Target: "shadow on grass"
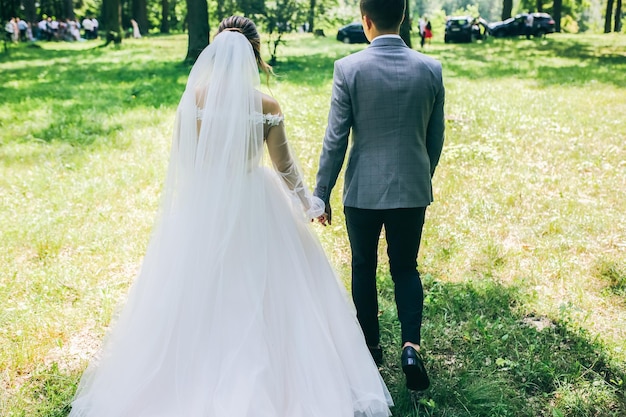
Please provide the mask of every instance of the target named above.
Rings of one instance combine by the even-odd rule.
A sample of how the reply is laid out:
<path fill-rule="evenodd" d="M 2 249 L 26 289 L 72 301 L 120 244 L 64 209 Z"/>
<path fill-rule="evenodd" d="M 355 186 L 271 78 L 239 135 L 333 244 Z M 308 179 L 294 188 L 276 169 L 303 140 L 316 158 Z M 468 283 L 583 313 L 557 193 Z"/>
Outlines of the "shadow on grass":
<path fill-rule="evenodd" d="M 41 140 L 46 142 L 59 141 L 77 145 L 90 145 L 95 141 L 109 136 L 114 132 L 124 128 L 122 115 L 129 110 L 143 108 L 175 107 L 182 93 L 190 67 L 182 63 L 156 60 L 134 60 L 131 49 L 126 59 L 108 59 L 107 51 L 97 47 L 80 50 L 58 50 L 23 46 L 12 51 L 10 57 L 3 57 L 2 61 L 7 62 L 7 58 L 12 62 L 12 69 L 3 73 L 3 84 L 0 88 L 3 104 L 9 108 L 27 111 L 44 111 L 46 120 L 38 120 L 37 126 L 30 130 L 25 138 L 8 138 L 20 140 Z M 27 116 L 18 114 L 18 118 Z"/>
<path fill-rule="evenodd" d="M 613 362 L 605 349 L 585 332 L 569 326 L 566 314 L 557 322 L 523 313 L 522 297 L 520 289 L 503 286 L 490 281 L 461 284 L 438 282 L 427 276 L 424 280 L 426 297 L 423 333 L 426 364 L 433 384 L 422 398 L 412 397 L 404 387 L 404 379 L 397 356 L 400 332 L 393 303 L 392 283 L 388 276 L 381 281 L 382 302 L 381 330 L 387 357 L 383 375 L 396 402 L 394 414 L 402 417 L 419 416 L 541 416 L 626 416 L 625 388 L 626 378 L 626 365 Z"/>
<path fill-rule="evenodd" d="M 180 62 L 171 61 L 171 51 L 156 53 L 150 44 L 130 44 L 119 49 L 101 48 L 96 44 L 86 49 L 55 49 L 21 45 L 10 48 L 12 52 L 0 56 L 3 82 L 0 91 L 5 107 L 23 112 L 10 119 L 0 117 L 0 129 L 4 123 L 30 126 L 26 132 L 20 131 L 20 137 L 7 140 L 40 140 L 45 142 L 60 141 L 74 145 L 91 145 L 124 128 L 124 115 L 131 109 L 175 108 L 184 87 L 190 67 Z M 512 78 L 537 80 L 541 85 L 584 85 L 590 83 L 603 83 L 619 87 L 626 86 L 626 46 L 621 42 L 603 38 L 591 39 L 583 37 L 550 37 L 536 40 L 514 39 L 491 39 L 486 42 L 467 44 L 449 44 L 426 51 L 442 62 L 447 77 L 467 78 L 475 81 Z M 280 81 L 315 90 L 331 84 L 334 60 L 363 49 L 366 45 L 344 45 L 331 39 L 302 38 L 288 41 L 275 68 Z"/>
<path fill-rule="evenodd" d="M 432 383 L 431 388 L 419 397 L 409 393 L 404 386 L 404 378 L 396 356 L 391 352 L 399 352 L 399 327 L 396 319 L 390 277 L 384 276 L 380 284 L 382 305 L 381 328 L 386 357 L 382 373 L 395 402 L 393 416 L 406 417 L 428 416 L 517 417 L 554 416 L 571 417 L 616 417 L 626 415 L 626 403 L 624 399 L 626 365 L 613 362 L 603 347 L 582 331 L 571 329 L 565 317 L 557 322 L 523 313 L 520 301 L 523 297 L 518 289 L 504 286 L 489 281 L 460 284 L 438 282 L 428 276 L 424 277 L 426 293 L 425 308 L 426 319 L 423 327 L 425 359 Z M 21 389 L 28 404 L 28 415 L 66 416 L 79 376 L 75 373 L 69 374 L 53 364 L 50 368 L 36 371 Z"/>

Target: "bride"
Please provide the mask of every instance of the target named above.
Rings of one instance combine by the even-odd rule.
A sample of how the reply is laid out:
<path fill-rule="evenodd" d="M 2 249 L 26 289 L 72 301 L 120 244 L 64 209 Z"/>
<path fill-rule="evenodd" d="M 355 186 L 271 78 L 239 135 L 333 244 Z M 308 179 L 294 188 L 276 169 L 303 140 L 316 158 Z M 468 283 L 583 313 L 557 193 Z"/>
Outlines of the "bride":
<path fill-rule="evenodd" d="M 279 105 L 274 99 L 259 92 L 259 68 L 269 74 L 270 68 L 260 59 L 260 38 L 254 24 L 247 18 L 235 16 L 223 20 L 213 43 L 204 50 L 193 67 L 177 111 L 170 161 L 159 215 L 140 272 L 131 289 L 126 304 L 106 338 L 103 349 L 83 375 L 69 417 L 381 417 L 390 415 L 391 398 L 368 350 L 354 312 L 317 239 L 309 229 L 309 221 L 323 213 L 324 203 L 309 194 L 289 149 Z M 263 167 L 264 145 L 274 168 Z"/>

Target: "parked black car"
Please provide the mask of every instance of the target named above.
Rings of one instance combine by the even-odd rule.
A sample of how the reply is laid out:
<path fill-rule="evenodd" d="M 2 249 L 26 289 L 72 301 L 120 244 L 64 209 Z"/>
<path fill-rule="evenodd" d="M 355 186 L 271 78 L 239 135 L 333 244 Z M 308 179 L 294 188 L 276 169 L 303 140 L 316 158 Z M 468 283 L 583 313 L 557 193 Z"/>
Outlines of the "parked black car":
<path fill-rule="evenodd" d="M 515 16 L 504 21 L 491 23 L 489 25 L 490 33 L 495 37 L 512 37 L 526 35 L 526 30 L 525 23 L 528 15 L 526 12 Z M 554 33 L 555 21 L 548 13 L 532 13 L 533 19 L 533 26 L 530 34 L 535 37 L 540 37 L 549 33 Z"/>
<path fill-rule="evenodd" d="M 337 36 L 337 40 L 346 43 L 369 43 L 364 33 L 363 27 L 361 23 L 352 23 L 342 27 L 338 31 Z"/>
<path fill-rule="evenodd" d="M 489 34 L 488 22 L 481 18 L 475 18 L 471 16 L 455 16 L 453 17 L 449 17 L 446 22 L 444 39 L 445 43 L 454 42 L 471 42 L 474 40 L 478 40 L 485 39 Z"/>
<path fill-rule="evenodd" d="M 444 39 L 444 43 L 457 42 L 472 42 L 472 30 L 474 18 L 470 16 L 452 16 L 446 21 Z"/>

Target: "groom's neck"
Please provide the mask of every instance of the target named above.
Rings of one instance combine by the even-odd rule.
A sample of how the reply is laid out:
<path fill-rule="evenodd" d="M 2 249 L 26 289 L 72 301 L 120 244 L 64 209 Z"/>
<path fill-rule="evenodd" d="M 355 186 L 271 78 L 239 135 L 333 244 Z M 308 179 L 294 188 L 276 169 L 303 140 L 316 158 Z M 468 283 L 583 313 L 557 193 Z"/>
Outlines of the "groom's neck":
<path fill-rule="evenodd" d="M 371 43 L 376 37 L 383 35 L 399 35 L 399 26 L 394 29 L 384 30 L 380 30 L 370 18 L 364 15 L 363 20 L 363 25 L 366 36 Z"/>
<path fill-rule="evenodd" d="M 399 31 L 377 31 L 373 32 L 373 39 L 374 39 L 379 36 L 384 35 L 399 35 Z"/>

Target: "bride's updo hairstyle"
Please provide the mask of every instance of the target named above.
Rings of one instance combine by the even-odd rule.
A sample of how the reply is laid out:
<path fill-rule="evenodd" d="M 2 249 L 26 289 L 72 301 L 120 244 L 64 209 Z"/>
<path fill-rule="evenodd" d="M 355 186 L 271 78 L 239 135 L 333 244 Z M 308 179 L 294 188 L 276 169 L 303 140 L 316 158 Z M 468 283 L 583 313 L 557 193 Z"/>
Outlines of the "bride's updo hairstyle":
<path fill-rule="evenodd" d="M 268 76 L 273 73 L 271 66 L 264 62 L 261 56 L 261 45 L 260 36 L 254 23 L 248 18 L 241 16 L 231 16 L 226 18 L 219 24 L 217 34 L 218 34 L 224 31 L 234 31 L 243 34 L 248 40 L 252 46 L 258 67 Z"/>

